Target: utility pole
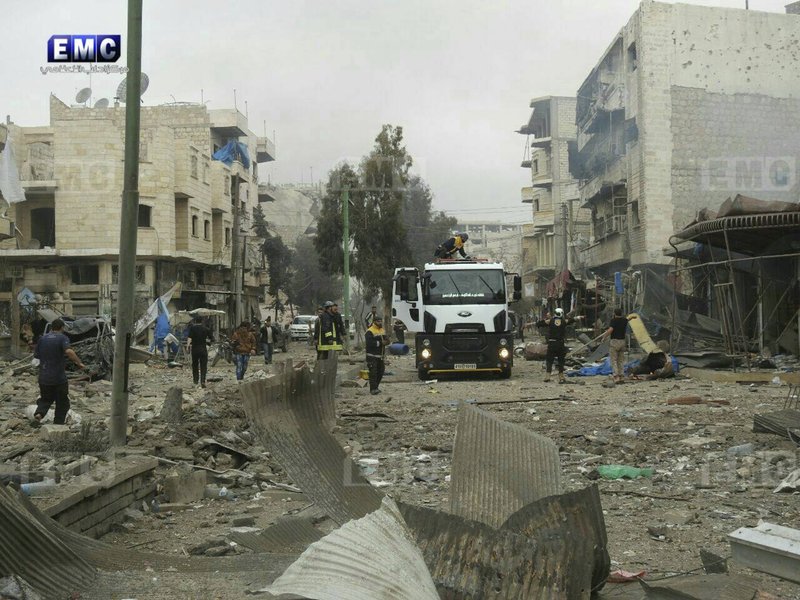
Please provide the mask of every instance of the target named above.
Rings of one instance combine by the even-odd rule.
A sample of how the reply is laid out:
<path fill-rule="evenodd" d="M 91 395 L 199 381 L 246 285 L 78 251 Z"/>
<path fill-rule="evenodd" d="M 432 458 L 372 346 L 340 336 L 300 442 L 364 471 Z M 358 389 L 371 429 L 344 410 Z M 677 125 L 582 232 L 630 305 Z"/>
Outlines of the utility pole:
<path fill-rule="evenodd" d="M 343 339 L 345 343 L 345 347 L 349 347 L 349 330 L 350 314 L 349 281 L 350 277 L 349 270 L 349 191 L 346 186 L 342 191 L 341 197 L 343 218 L 343 301 L 345 332 L 343 332 Z"/>
<path fill-rule="evenodd" d="M 240 242 L 241 217 L 239 203 L 239 186 L 235 175 L 232 175 L 230 192 L 231 196 L 234 220 L 233 224 L 231 258 L 231 275 L 232 293 L 234 304 L 234 321 L 231 328 L 237 327 L 242 321 L 242 308 L 241 295 L 242 285 L 241 270 L 239 266 L 240 252 L 239 246 Z"/>
<path fill-rule="evenodd" d="M 568 233 L 569 210 L 566 202 L 561 202 L 561 209 L 562 231 L 563 270 L 561 271 L 570 269 L 569 260 Z"/>
<path fill-rule="evenodd" d="M 110 441 L 113 446 L 125 446 L 127 439 L 128 399 L 128 374 L 129 354 L 133 327 L 135 291 L 135 266 L 137 250 L 137 237 L 139 194 L 138 188 L 139 168 L 141 68 L 142 0 L 128 0 L 128 42 L 127 46 L 128 64 L 126 103 L 126 118 L 124 164 L 124 184 L 121 211 L 118 290 L 113 369 L 112 400 L 110 428 Z"/>

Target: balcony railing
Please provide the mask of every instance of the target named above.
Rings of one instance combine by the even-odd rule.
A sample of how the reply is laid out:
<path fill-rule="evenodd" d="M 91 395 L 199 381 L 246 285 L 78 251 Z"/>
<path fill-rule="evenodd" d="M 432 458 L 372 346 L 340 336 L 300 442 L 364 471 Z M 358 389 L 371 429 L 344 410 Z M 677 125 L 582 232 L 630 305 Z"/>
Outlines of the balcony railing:
<path fill-rule="evenodd" d="M 627 227 L 627 215 L 610 215 L 605 217 L 601 217 L 594 220 L 594 235 L 596 242 L 611 235 L 626 231 Z"/>

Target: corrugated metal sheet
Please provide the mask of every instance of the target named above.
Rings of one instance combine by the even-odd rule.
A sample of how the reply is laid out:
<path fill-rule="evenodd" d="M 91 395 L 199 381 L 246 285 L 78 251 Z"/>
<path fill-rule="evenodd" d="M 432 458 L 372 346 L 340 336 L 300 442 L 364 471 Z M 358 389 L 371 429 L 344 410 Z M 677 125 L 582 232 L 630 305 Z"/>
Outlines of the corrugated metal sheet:
<path fill-rule="evenodd" d="M 228 536 L 231 540 L 256 552 L 267 553 L 283 553 L 302 552 L 310 545 L 323 537 L 325 533 L 314 527 L 312 519 L 290 517 L 282 519 L 262 532 L 258 533 L 233 533 Z"/>
<path fill-rule="evenodd" d="M 364 477 L 330 432 L 334 413 L 333 392 L 335 388 L 336 357 L 325 361 L 318 361 L 314 372 L 310 373 L 304 363 L 294 369 L 290 360 L 283 363 L 276 376 L 242 384 L 239 388 L 251 427 L 267 450 L 271 452 L 292 479 L 317 506 L 339 524 L 361 517 L 379 508 L 382 496 Z"/>
<path fill-rule="evenodd" d="M 666 581 L 654 583 L 639 580 L 639 584 L 646 590 L 645 600 L 704 600 L 710 598 L 717 600 L 752 600 L 758 597 L 759 587 L 759 582 L 750 576 L 727 575 L 699 575 L 675 578 Z"/>
<path fill-rule="evenodd" d="M 543 497 L 560 493 L 560 462 L 557 448 L 552 441 L 521 426 L 505 422 L 485 411 L 465 403 L 460 406 L 451 470 L 450 509 L 451 513 L 498 528 L 509 516 L 529 503 Z"/>
<path fill-rule="evenodd" d="M 800 429 L 800 411 L 792 409 L 786 409 L 765 414 L 754 414 L 754 420 L 753 431 L 757 433 L 773 433 L 791 439 L 789 430 Z"/>
<path fill-rule="evenodd" d="M 0 577 L 19 575 L 44 598 L 66 598 L 90 585 L 97 575 L 94 568 L 33 519 L 12 493 L 0 487 Z"/>
<path fill-rule="evenodd" d="M 582 490 L 544 498 L 528 505 L 511 515 L 501 528 L 541 540 L 554 540 L 563 546 L 563 552 L 559 552 L 558 569 L 566 569 L 572 576 L 570 583 L 577 590 L 591 589 L 598 590 L 602 588 L 608 576 L 610 565 L 610 558 L 607 548 L 607 535 L 598 487 L 593 485 Z"/>
<path fill-rule="evenodd" d="M 538 500 L 514 514 L 500 529 L 452 515 L 424 508 L 400 504 L 400 509 L 424 556 L 442 598 L 450 600 L 489 598 L 499 600 L 510 600 L 520 598 L 589 598 L 593 589 L 601 589 L 608 575 L 610 562 L 606 546 L 606 535 L 599 493 L 595 485 L 584 490 Z"/>
<path fill-rule="evenodd" d="M 385 498 L 380 509 L 360 519 L 351 521 L 311 546 L 270 586 L 262 590 L 273 594 L 296 594 L 317 600 L 440 600 L 423 558 L 393 501 Z"/>
<path fill-rule="evenodd" d="M 581 579 L 581 573 L 592 567 L 589 559 L 583 564 L 570 565 L 561 562 L 566 550 L 558 540 L 543 541 L 505 530 L 497 530 L 487 525 L 438 511 L 401 504 L 400 509 L 422 552 L 442 600 L 466 600 L 564 599 L 577 600 L 589 597 L 588 589 L 583 593 L 573 594 L 572 579 Z"/>
<path fill-rule="evenodd" d="M 20 495 L 10 497 L 24 516 L 38 527 L 42 528 L 84 561 L 99 569 L 110 571 L 130 571 L 145 570 L 149 568 L 164 571 L 168 569 L 174 569 L 180 572 L 231 572 L 256 571 L 265 576 L 276 576 L 297 558 L 297 553 L 281 554 L 272 554 L 268 557 L 253 555 L 207 558 L 141 552 L 103 543 L 66 529 L 36 508 L 27 497 Z M 11 502 L 0 503 L 0 510 L 4 510 Z"/>

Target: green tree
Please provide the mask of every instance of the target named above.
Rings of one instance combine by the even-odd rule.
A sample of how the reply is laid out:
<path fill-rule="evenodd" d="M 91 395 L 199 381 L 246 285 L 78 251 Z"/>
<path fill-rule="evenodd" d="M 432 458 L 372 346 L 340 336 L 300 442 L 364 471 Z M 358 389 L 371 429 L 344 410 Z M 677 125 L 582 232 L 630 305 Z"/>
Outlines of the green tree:
<path fill-rule="evenodd" d="M 280 236 L 273 234 L 270 230 L 261 206 L 257 205 L 253 211 L 253 228 L 257 236 L 263 240 L 260 245 L 262 256 L 266 264 L 269 281 L 267 288 L 268 294 L 274 298 L 275 318 L 278 319 L 278 313 L 282 308 L 280 293 L 286 294 L 291 280 L 292 252 L 285 244 Z"/>
<path fill-rule="evenodd" d="M 407 242 L 411 252 L 411 260 L 410 264 L 421 268 L 432 259 L 435 248 L 443 241 L 451 236 L 451 232 L 457 223 L 455 218 L 446 216 L 443 212 L 432 212 L 432 205 L 433 197 L 429 187 L 419 176 L 412 176 L 409 180 L 404 199 L 403 214 L 403 220 L 407 233 Z"/>
<path fill-rule="evenodd" d="M 331 271 L 321 267 L 321 261 L 314 242 L 305 236 L 301 236 L 296 241 L 292 264 L 292 273 L 287 291 L 288 298 L 293 305 L 310 314 L 315 314 L 316 307 L 321 305 L 324 301 L 336 298 L 341 294 L 342 285 L 341 278 L 333 275 Z"/>

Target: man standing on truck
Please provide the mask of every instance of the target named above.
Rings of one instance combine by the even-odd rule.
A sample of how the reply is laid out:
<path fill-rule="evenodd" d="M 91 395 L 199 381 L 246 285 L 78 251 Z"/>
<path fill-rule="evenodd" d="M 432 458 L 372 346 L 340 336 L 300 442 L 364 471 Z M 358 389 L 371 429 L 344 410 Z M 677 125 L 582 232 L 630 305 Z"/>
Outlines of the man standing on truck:
<path fill-rule="evenodd" d="M 459 233 L 445 241 L 436 248 L 435 254 L 435 258 L 446 259 L 452 259 L 457 251 L 461 256 L 464 260 L 470 258 L 466 253 L 464 247 L 465 242 L 468 241 L 469 237 L 467 233 Z"/>
<path fill-rule="evenodd" d="M 385 365 L 384 360 L 385 348 L 389 341 L 383 328 L 383 321 L 381 315 L 376 315 L 371 325 L 367 330 L 365 334 L 366 357 L 369 374 L 370 394 L 374 395 L 380 393 L 379 386 L 385 371 Z"/>
<path fill-rule="evenodd" d="M 573 323 L 575 319 L 566 317 L 562 308 L 556 308 L 554 316 L 540 320 L 537 324 L 537 327 L 547 327 L 547 333 L 546 376 L 544 381 L 549 383 L 554 359 L 557 363 L 559 376 L 559 383 L 567 383 L 564 374 L 564 370 L 566 350 L 564 345 L 567 326 Z"/>

